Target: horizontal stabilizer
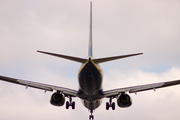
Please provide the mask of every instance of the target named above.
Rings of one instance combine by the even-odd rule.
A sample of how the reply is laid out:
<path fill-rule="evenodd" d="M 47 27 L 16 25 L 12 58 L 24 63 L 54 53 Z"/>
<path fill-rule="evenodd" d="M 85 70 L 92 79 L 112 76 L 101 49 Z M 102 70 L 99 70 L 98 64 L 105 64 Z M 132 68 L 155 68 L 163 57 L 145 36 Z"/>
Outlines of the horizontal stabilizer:
<path fill-rule="evenodd" d="M 82 63 L 84 63 L 88 60 L 87 59 L 79 58 L 65 55 L 58 54 L 46 52 L 40 51 L 36 51 L 38 52 L 50 55 L 54 56 L 59 57 L 70 60 Z"/>
<path fill-rule="evenodd" d="M 92 60 L 96 63 L 99 63 L 106 62 L 118 59 L 120 59 L 133 56 L 140 55 L 144 53 L 138 53 L 136 54 L 132 54 L 126 55 L 116 56 L 103 58 L 94 59 Z"/>

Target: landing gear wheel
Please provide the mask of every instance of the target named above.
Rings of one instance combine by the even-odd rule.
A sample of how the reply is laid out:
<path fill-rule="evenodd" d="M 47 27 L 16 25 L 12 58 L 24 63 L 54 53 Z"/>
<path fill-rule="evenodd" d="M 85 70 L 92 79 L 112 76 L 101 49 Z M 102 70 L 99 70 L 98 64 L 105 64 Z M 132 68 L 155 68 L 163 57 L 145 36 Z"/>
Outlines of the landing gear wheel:
<path fill-rule="evenodd" d="M 67 96 L 69 97 L 69 101 L 66 102 L 66 109 L 69 109 L 69 105 L 70 106 L 73 108 L 71 109 L 75 109 L 75 102 L 73 101 L 72 103 L 72 99 L 71 96 Z"/>
<path fill-rule="evenodd" d="M 109 106 L 110 108 L 108 101 L 106 104 L 106 110 L 109 110 Z"/>
<path fill-rule="evenodd" d="M 69 105 L 70 107 L 68 100 L 66 103 L 66 109 L 69 109 Z"/>
<path fill-rule="evenodd" d="M 111 97 L 109 101 L 109 102 L 106 103 L 106 110 L 109 110 L 109 107 L 112 107 L 112 110 L 115 110 L 115 103 L 113 102 L 112 101 L 113 98 Z"/>
<path fill-rule="evenodd" d="M 94 116 L 92 115 L 90 115 L 89 118 L 89 120 L 94 120 Z"/>
<path fill-rule="evenodd" d="M 75 109 L 75 102 L 72 102 L 72 109 Z"/>
<path fill-rule="evenodd" d="M 113 101 L 112 106 L 112 110 L 115 110 L 115 103 Z"/>

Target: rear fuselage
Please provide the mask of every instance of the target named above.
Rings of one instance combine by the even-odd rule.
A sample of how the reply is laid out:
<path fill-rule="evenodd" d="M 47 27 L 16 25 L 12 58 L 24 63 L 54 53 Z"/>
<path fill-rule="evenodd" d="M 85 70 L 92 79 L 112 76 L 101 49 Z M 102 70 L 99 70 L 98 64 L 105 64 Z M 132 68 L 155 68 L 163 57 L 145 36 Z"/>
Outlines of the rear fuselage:
<path fill-rule="evenodd" d="M 84 65 L 83 63 L 80 69 L 78 74 L 79 86 L 79 90 L 78 94 L 79 96 L 82 100 L 84 106 L 90 110 L 94 110 L 95 109 L 99 106 L 101 102 L 99 101 L 102 99 L 103 95 L 102 85 L 103 77 L 102 71 L 99 65 L 94 63 L 93 60 L 92 61 L 90 57 L 89 59 Z"/>

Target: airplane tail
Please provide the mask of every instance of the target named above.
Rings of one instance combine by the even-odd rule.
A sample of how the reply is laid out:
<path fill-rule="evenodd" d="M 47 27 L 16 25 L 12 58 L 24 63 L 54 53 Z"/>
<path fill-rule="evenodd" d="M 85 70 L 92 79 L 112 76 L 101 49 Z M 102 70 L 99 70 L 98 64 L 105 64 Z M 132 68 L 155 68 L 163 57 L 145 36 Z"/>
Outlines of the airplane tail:
<path fill-rule="evenodd" d="M 96 64 L 110 61 L 124 58 L 134 56 L 144 54 L 142 53 L 139 53 L 135 54 L 131 54 L 118 56 L 108 57 L 102 58 L 92 59 L 95 64 L 96 62 Z M 83 63 L 87 62 L 88 59 L 81 58 L 70 56 L 60 54 L 50 53 L 49 52 L 37 51 L 38 52 L 54 56 L 59 57 L 73 61 L 81 63 Z"/>
<path fill-rule="evenodd" d="M 92 59 L 96 64 L 110 61 L 118 59 L 120 59 L 133 56 L 140 55 L 144 53 L 138 53 L 136 54 L 131 54 L 118 56 L 108 57 L 104 58 Z M 70 56 L 64 55 L 52 53 L 40 51 L 36 51 L 38 52 L 54 56 L 59 57 L 70 60 L 82 63 L 84 63 L 88 61 L 88 59 L 86 59 Z M 88 57 L 93 57 L 92 44 L 92 2 L 90 2 L 90 19 L 89 34 L 89 40 L 88 53 Z"/>
<path fill-rule="evenodd" d="M 134 56 L 144 54 L 142 53 L 138 53 L 134 54 L 131 54 L 118 56 L 109 57 L 103 58 L 93 59 L 94 63 L 96 63 L 96 64 L 110 61 L 124 58 Z"/>
<path fill-rule="evenodd" d="M 90 2 L 90 20 L 89 33 L 89 42 L 88 53 L 88 57 L 92 57 L 93 56 L 92 49 L 92 2 Z"/>
<path fill-rule="evenodd" d="M 59 57 L 70 60 L 77 62 L 84 63 L 88 60 L 86 59 L 81 58 L 70 56 L 64 55 L 52 53 L 40 51 L 36 51 L 38 52 L 50 55 L 54 56 Z"/>

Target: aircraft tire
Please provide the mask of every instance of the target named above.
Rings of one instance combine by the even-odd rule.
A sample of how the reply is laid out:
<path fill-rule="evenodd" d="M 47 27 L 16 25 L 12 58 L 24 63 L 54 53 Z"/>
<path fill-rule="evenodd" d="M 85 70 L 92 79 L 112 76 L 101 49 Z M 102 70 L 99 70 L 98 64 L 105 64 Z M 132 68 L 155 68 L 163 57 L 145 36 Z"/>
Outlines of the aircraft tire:
<path fill-rule="evenodd" d="M 94 116 L 92 115 L 90 115 L 89 118 L 89 120 L 94 120 Z"/>
<path fill-rule="evenodd" d="M 109 104 L 107 101 L 106 106 L 106 110 L 109 110 L 110 105 Z"/>
<path fill-rule="evenodd" d="M 66 105 L 66 109 L 69 109 L 69 102 L 67 100 Z"/>
<path fill-rule="evenodd" d="M 72 109 L 75 109 L 75 102 L 72 102 Z"/>
<path fill-rule="evenodd" d="M 112 110 L 115 110 L 115 103 L 113 101 L 112 106 Z"/>

